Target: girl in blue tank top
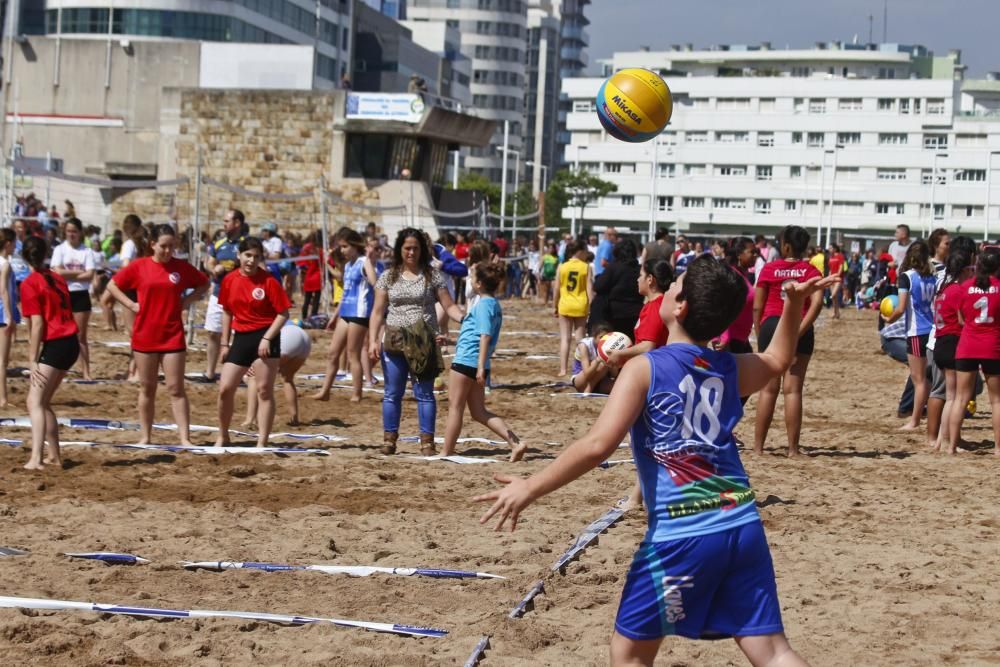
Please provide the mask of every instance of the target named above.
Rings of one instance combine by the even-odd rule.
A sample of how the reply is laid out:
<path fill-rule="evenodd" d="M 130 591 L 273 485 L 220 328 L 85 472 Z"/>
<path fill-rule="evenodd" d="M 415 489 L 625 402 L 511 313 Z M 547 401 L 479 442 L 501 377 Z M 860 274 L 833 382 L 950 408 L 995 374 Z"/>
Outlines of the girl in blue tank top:
<path fill-rule="evenodd" d="M 897 281 L 899 303 L 886 322 L 890 324 L 904 317 L 907 339 L 907 356 L 911 379 L 914 386 L 914 403 L 912 416 L 899 430 L 917 430 L 932 387 L 926 376 L 928 339 L 934 325 L 933 303 L 936 290 L 936 279 L 931 266 L 929 246 L 921 239 L 912 243 L 906 252 Z"/>
<path fill-rule="evenodd" d="M 665 635 L 701 638 L 736 637 L 743 652 L 761 663 L 772 663 L 779 654 L 788 665 L 803 665 L 784 637 L 771 558 L 749 482 L 737 452 L 732 432 L 742 415 L 740 396 L 754 393 L 792 366 L 805 300 L 836 282 L 837 276 L 787 283 L 785 305 L 770 345 L 764 353 L 735 355 L 711 350 L 707 344 L 726 329 L 745 306 L 747 287 L 741 276 L 708 255 L 692 259 L 683 275 L 666 292 L 659 312 L 669 332 L 669 344 L 625 363 L 602 413 L 588 433 L 565 450 L 554 462 L 529 479 L 496 476 L 506 487 L 475 498 L 493 503 L 480 520 L 484 524 L 497 515 L 497 531 L 509 523 L 513 531 L 520 513 L 532 502 L 568 483 L 603 462 L 616 449 L 626 431 L 631 430 L 632 446 L 648 513 L 648 529 L 628 572 L 611 643 L 612 664 L 652 664 Z"/>
<path fill-rule="evenodd" d="M 11 228 L 0 229 L 0 409 L 8 407 L 7 390 L 7 365 L 9 361 L 10 350 L 14 339 L 16 324 L 20 322 L 21 318 L 18 308 L 19 297 L 15 275 L 15 268 L 10 261 L 15 247 L 16 237 L 15 233 Z"/>

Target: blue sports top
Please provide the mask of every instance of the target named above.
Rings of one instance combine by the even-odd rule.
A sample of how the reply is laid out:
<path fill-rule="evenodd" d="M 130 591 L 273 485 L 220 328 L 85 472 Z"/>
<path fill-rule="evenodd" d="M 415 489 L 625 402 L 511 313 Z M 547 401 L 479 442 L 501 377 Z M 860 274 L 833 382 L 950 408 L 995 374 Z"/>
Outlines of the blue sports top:
<path fill-rule="evenodd" d="M 752 489 L 736 448 L 733 431 L 743 414 L 738 388 L 736 361 L 731 354 L 684 343 L 671 343 L 646 354 L 650 367 L 650 384 L 645 406 L 630 430 L 632 447 L 644 499 L 649 509 L 646 542 L 657 542 L 714 533 L 759 520 Z"/>
<path fill-rule="evenodd" d="M 339 314 L 343 317 L 349 317 L 366 318 L 370 317 L 374 302 L 374 287 L 368 283 L 363 270 L 365 258 L 362 256 L 344 266 L 343 281 L 343 292 Z M 382 274 L 384 265 L 378 261 L 375 266 L 376 277 Z"/>
<path fill-rule="evenodd" d="M 241 234 L 238 238 L 234 239 L 225 236 L 215 241 L 208 246 L 208 252 L 210 256 L 214 258 L 217 263 L 225 267 L 226 271 L 220 275 L 212 274 L 212 295 L 218 296 L 221 288 L 221 284 L 226 275 L 233 270 L 238 268 L 239 264 L 239 244 L 246 238 Z"/>
<path fill-rule="evenodd" d="M 502 321 L 502 311 L 499 303 L 494 297 L 482 296 L 470 310 L 462 322 L 456 345 L 453 362 L 474 368 L 478 368 L 478 357 L 480 349 L 480 336 L 484 334 L 491 336 L 484 368 L 489 369 L 491 359 L 498 343 Z"/>
<path fill-rule="evenodd" d="M 8 278 L 6 285 L 0 285 L 0 324 L 8 325 L 3 308 L 4 303 L 9 304 L 14 323 L 21 323 L 21 316 L 18 309 L 19 293 L 15 273 L 15 265 L 7 259 L 0 257 L 0 267 L 5 263 L 9 263 Z"/>
<path fill-rule="evenodd" d="M 899 275 L 898 288 L 900 292 L 908 292 L 909 298 L 905 312 L 906 330 L 906 336 L 918 336 L 930 334 L 934 327 L 933 303 L 937 285 L 937 280 L 934 274 L 923 276 L 916 270 L 911 269 Z"/>

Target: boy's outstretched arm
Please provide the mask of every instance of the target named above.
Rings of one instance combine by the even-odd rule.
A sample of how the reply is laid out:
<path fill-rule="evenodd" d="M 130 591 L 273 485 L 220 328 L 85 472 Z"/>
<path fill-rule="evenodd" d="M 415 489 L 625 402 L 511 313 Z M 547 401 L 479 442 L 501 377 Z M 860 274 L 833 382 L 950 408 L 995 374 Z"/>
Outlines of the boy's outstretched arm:
<path fill-rule="evenodd" d="M 519 514 L 532 502 L 578 478 L 604 461 L 616 449 L 644 406 L 650 382 L 650 369 L 648 360 L 643 358 L 627 365 L 619 376 L 604 408 L 589 432 L 561 453 L 558 458 L 538 473 L 527 479 L 496 474 L 493 479 L 506 485 L 500 489 L 475 497 L 475 501 L 484 502 L 493 501 L 493 505 L 481 516 L 480 523 L 485 524 L 494 516 L 500 517 L 495 530 L 501 530 L 509 518 L 511 532 L 515 529 Z"/>
<path fill-rule="evenodd" d="M 784 308 L 774 335 L 766 351 L 762 353 L 736 355 L 738 373 L 739 391 L 741 396 L 748 396 L 758 391 L 774 378 L 784 373 L 792 364 L 795 358 L 796 345 L 798 340 L 804 302 L 811 297 L 837 281 L 837 276 L 828 276 L 824 278 L 816 277 L 801 283 L 789 283 L 784 287 L 785 297 Z"/>

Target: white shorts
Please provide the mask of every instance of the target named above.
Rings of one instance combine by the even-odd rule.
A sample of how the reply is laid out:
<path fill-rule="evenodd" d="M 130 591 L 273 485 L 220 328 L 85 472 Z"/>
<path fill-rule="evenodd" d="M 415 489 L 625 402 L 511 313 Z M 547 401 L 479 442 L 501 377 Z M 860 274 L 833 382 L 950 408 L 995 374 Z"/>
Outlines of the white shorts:
<path fill-rule="evenodd" d="M 223 310 L 218 301 L 218 297 L 213 294 L 210 298 L 206 312 L 204 329 L 212 333 L 222 333 L 222 320 Z"/>
<path fill-rule="evenodd" d="M 308 334 L 300 327 L 292 324 L 287 324 L 281 328 L 280 337 L 281 358 L 307 358 L 311 351 L 311 339 Z"/>

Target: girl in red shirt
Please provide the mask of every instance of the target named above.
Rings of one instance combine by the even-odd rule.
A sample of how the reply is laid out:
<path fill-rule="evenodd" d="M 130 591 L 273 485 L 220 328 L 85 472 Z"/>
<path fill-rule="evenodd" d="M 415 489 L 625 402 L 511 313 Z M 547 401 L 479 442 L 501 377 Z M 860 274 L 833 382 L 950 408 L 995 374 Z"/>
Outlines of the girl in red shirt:
<path fill-rule="evenodd" d="M 223 310 L 222 323 L 222 349 L 224 364 L 220 380 L 220 391 L 218 403 L 220 431 L 216 446 L 229 446 L 229 428 L 234 410 L 234 397 L 241 380 L 249 368 L 253 369 L 258 400 L 257 423 L 259 427 L 257 446 L 262 447 L 267 445 L 275 414 L 273 388 L 280 360 L 280 330 L 287 320 L 290 301 L 284 289 L 270 273 L 262 268 L 264 254 L 261 240 L 247 236 L 240 243 L 238 249 L 239 270 L 230 272 L 222 281 L 218 301 Z M 235 332 L 230 344 L 230 334 Z"/>
<path fill-rule="evenodd" d="M 955 454 L 961 435 L 961 428 L 967 403 L 973 396 L 976 376 L 980 368 L 985 376 L 991 405 L 995 447 L 994 454 L 1000 457 L 1000 249 L 990 246 L 979 255 L 974 278 L 961 283 L 959 313 L 964 323 L 955 352 L 955 367 L 957 374 L 955 397 L 949 417 L 949 453 Z"/>
<path fill-rule="evenodd" d="M 758 254 L 757 247 L 752 239 L 745 237 L 741 237 L 733 241 L 727 248 L 725 254 L 725 260 L 736 272 L 740 274 L 747 286 L 747 299 L 740 314 L 720 337 L 720 348 L 735 354 L 753 353 L 753 349 L 749 342 L 749 338 L 753 325 L 753 308 L 755 297 L 754 289 L 749 277 L 749 271 L 754 267 Z M 749 397 L 742 397 L 744 404 Z"/>
<path fill-rule="evenodd" d="M 30 323 L 29 352 L 32 360 L 27 406 L 31 423 L 32 450 L 26 469 L 39 471 L 45 465 L 62 466 L 59 442 L 58 423 L 51 406 L 52 397 L 69 369 L 76 363 L 80 353 L 80 343 L 72 309 L 69 290 L 65 279 L 44 266 L 49 249 L 44 239 L 30 236 L 23 243 L 22 256 L 34 271 L 21 283 L 22 314 Z M 43 445 L 48 442 L 48 455 L 42 460 Z"/>
<path fill-rule="evenodd" d="M 131 344 L 140 387 L 138 404 L 140 428 L 140 444 L 151 444 L 159 368 L 162 364 L 167 390 L 171 398 L 172 409 L 181 445 L 190 446 L 190 411 L 185 389 L 186 344 L 182 316 L 189 305 L 202 299 L 210 287 L 207 277 L 187 262 L 173 257 L 178 242 L 173 226 L 162 224 L 155 227 L 153 233 L 152 256 L 135 259 L 113 277 L 107 288 L 112 297 L 134 315 Z M 185 297 L 184 292 L 189 289 L 194 291 Z"/>
<path fill-rule="evenodd" d="M 756 415 L 754 439 L 754 453 L 761 454 L 772 420 L 779 391 L 783 392 L 785 420 L 789 447 L 788 456 L 798 455 L 802 416 L 802 395 L 805 376 L 814 347 L 813 325 L 822 307 L 822 292 L 813 292 L 803 308 L 795 361 L 783 377 L 772 380 L 759 394 Z M 810 239 L 809 233 L 800 226 L 790 225 L 782 229 L 778 237 L 781 259 L 764 264 L 756 283 L 753 309 L 754 317 L 754 329 L 757 333 L 759 352 L 763 353 L 767 348 L 775 332 L 784 304 L 784 284 L 788 282 L 805 282 L 815 277 L 822 277 L 819 271 L 803 257 Z"/>
<path fill-rule="evenodd" d="M 944 280 L 937 292 L 934 302 L 935 324 L 935 339 L 933 355 L 935 365 L 942 370 L 945 378 L 946 395 L 940 426 L 932 449 L 939 451 L 943 443 L 949 442 L 950 416 L 955 400 L 957 381 L 956 361 L 955 354 L 962 330 L 962 325 L 959 313 L 963 290 L 962 283 L 969 278 L 973 270 L 973 258 L 969 253 L 953 249 L 946 262 Z"/>
<path fill-rule="evenodd" d="M 304 299 L 301 314 L 303 319 L 307 320 L 318 313 L 322 286 L 322 245 L 320 232 L 314 231 L 308 237 L 301 250 L 301 256 L 318 256 L 319 259 L 301 261 L 298 264 L 303 273 L 302 288 Z"/>

